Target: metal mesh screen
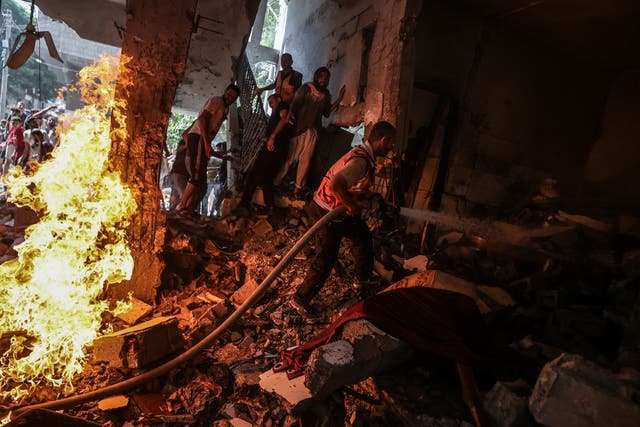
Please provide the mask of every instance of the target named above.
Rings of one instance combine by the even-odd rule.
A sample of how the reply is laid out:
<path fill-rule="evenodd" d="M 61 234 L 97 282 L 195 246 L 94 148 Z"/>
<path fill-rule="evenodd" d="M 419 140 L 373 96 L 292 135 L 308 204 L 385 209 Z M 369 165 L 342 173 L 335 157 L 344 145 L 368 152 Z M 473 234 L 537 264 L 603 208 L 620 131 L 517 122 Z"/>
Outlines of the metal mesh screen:
<path fill-rule="evenodd" d="M 239 110 L 240 118 L 240 124 L 242 131 L 241 165 L 240 172 L 245 175 L 254 162 L 263 143 L 266 136 L 267 120 L 260 96 L 253 97 L 254 92 L 257 87 L 253 73 L 246 54 L 244 54 L 238 68 L 238 85 L 241 91 L 240 96 L 240 106 Z"/>

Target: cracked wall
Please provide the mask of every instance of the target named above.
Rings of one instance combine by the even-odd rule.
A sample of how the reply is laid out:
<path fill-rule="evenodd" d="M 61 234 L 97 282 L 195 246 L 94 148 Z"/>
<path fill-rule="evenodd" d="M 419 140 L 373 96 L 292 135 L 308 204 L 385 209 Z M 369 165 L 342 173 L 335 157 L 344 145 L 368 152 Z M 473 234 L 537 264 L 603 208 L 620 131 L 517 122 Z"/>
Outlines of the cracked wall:
<path fill-rule="evenodd" d="M 608 89 L 609 77 L 595 68 L 533 41 L 496 23 L 490 24 L 467 9 L 457 8 L 436 0 L 424 3 L 417 27 L 416 41 L 417 51 L 415 81 L 431 92 L 447 94 L 460 101 L 461 109 L 453 143 L 453 150 L 443 204 L 445 209 L 462 213 L 495 213 L 515 202 L 514 197 L 526 197 L 528 192 L 535 191 L 540 180 L 548 176 L 557 179 L 561 195 L 570 200 L 584 188 L 583 172 L 591 144 L 595 141 Z M 412 123 L 414 129 L 427 123 Z"/>
<path fill-rule="evenodd" d="M 327 0 L 316 2 L 290 2 L 283 51 L 293 54 L 295 68 L 303 73 L 305 82 L 311 80 L 315 69 L 326 65 L 332 73 L 329 89 L 334 99 L 343 83 L 347 87 L 343 105 L 324 124 L 335 123 L 341 125 L 356 125 L 364 121 L 367 126 L 381 118 L 397 124 L 400 113 L 399 102 L 400 71 L 402 51 L 400 32 L 406 8 L 406 0 L 385 1 L 377 0 L 347 1 Z M 364 33 L 375 27 L 367 62 L 363 64 L 363 52 L 365 48 Z M 366 81 L 366 88 L 360 89 L 362 81 Z M 362 78 L 363 68 L 367 71 Z"/>

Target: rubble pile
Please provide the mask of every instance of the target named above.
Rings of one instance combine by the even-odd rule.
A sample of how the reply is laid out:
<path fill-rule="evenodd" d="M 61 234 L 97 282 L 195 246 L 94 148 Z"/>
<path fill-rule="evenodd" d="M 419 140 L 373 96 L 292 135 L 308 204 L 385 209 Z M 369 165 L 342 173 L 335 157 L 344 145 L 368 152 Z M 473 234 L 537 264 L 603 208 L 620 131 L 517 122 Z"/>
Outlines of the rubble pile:
<path fill-rule="evenodd" d="M 287 302 L 303 277 L 314 247 L 309 244 L 282 272 L 259 302 L 221 336 L 213 346 L 185 364 L 131 392 L 68 409 L 65 413 L 105 426 L 242 425 L 289 426 L 323 421 L 343 425 L 395 425 L 468 426 L 474 423 L 453 361 L 419 353 L 364 320 L 349 324 L 334 341 L 313 351 L 302 375 L 289 380 L 286 372 L 274 372 L 283 350 L 307 342 L 355 303 L 399 281 L 402 286 L 428 286 L 471 296 L 488 326 L 495 345 L 518 353 L 537 369 L 512 371 L 509 378 L 477 369 L 476 379 L 483 397 L 482 410 L 496 426 L 549 425 L 601 425 L 614 407 L 621 425 L 640 414 L 640 286 L 640 219 L 625 216 L 610 222 L 560 211 L 522 212 L 490 224 L 491 233 L 480 234 L 469 228 L 437 225 L 426 250 L 420 235 L 406 234 L 404 220 L 395 216 L 374 229 L 377 283 L 366 289 L 354 289 L 349 245 L 344 243 L 334 271 L 313 305 L 325 317 L 315 323 L 306 323 Z M 173 358 L 211 333 L 237 307 L 241 305 L 306 230 L 310 222 L 304 210 L 291 207 L 276 210 L 270 218 L 229 216 L 196 220 L 170 216 L 167 222 L 166 269 L 156 301 L 133 301 L 130 310 L 116 318 L 106 315 L 104 321 L 113 324 L 114 333 L 96 340 L 84 372 L 75 379 L 75 395 L 139 375 Z M 20 210 L 5 204 L 0 209 L 0 261 L 12 259 L 25 227 Z M 54 399 L 56 393 L 43 387 L 27 404 Z"/>

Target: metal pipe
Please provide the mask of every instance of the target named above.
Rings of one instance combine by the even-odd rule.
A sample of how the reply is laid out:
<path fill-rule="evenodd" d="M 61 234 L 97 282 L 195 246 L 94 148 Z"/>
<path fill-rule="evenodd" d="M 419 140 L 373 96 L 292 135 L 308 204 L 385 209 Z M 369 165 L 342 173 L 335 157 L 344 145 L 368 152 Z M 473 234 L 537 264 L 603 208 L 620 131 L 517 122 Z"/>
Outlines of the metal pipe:
<path fill-rule="evenodd" d="M 224 322 L 197 344 L 175 358 L 145 373 L 130 379 L 86 393 L 62 399 L 21 407 L 14 407 L 10 409 L 17 415 L 31 409 L 60 409 L 67 408 L 87 402 L 99 399 L 131 389 L 168 372 L 177 366 L 189 360 L 211 345 L 219 336 L 223 332 L 236 322 L 253 304 L 257 302 L 275 279 L 321 226 L 347 211 L 344 206 L 340 206 L 326 214 L 313 225 L 295 244 L 243 304 L 239 307 Z"/>

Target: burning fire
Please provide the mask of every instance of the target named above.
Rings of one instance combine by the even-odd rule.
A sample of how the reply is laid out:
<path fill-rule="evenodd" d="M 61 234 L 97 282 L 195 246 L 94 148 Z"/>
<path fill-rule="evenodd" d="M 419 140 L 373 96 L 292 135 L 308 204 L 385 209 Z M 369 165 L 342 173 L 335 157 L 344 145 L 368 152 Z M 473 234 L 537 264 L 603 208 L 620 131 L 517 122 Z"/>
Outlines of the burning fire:
<path fill-rule="evenodd" d="M 101 315 L 109 310 L 108 302 L 101 299 L 106 286 L 130 278 L 133 266 L 133 260 L 125 240 L 126 226 L 136 207 L 132 192 L 122 183 L 118 173 L 109 169 L 108 158 L 111 145 L 110 130 L 111 114 L 124 130 L 124 117 L 118 117 L 119 106 L 114 104 L 114 86 L 117 77 L 119 58 L 103 56 L 97 63 L 82 70 L 77 90 L 87 107 L 61 118 L 59 130 L 60 145 L 54 150 L 52 159 L 36 167 L 33 173 L 16 172 L 9 187 L 10 199 L 14 204 L 29 206 L 41 214 L 41 221 L 25 230 L 25 241 L 16 247 L 18 258 L 0 265 L 0 337 L 11 343 L 0 357 L 0 396 L 20 401 L 39 385 L 49 385 L 65 393 L 73 391 L 72 378 L 82 370 L 86 355 L 85 350 L 101 332 Z"/>

